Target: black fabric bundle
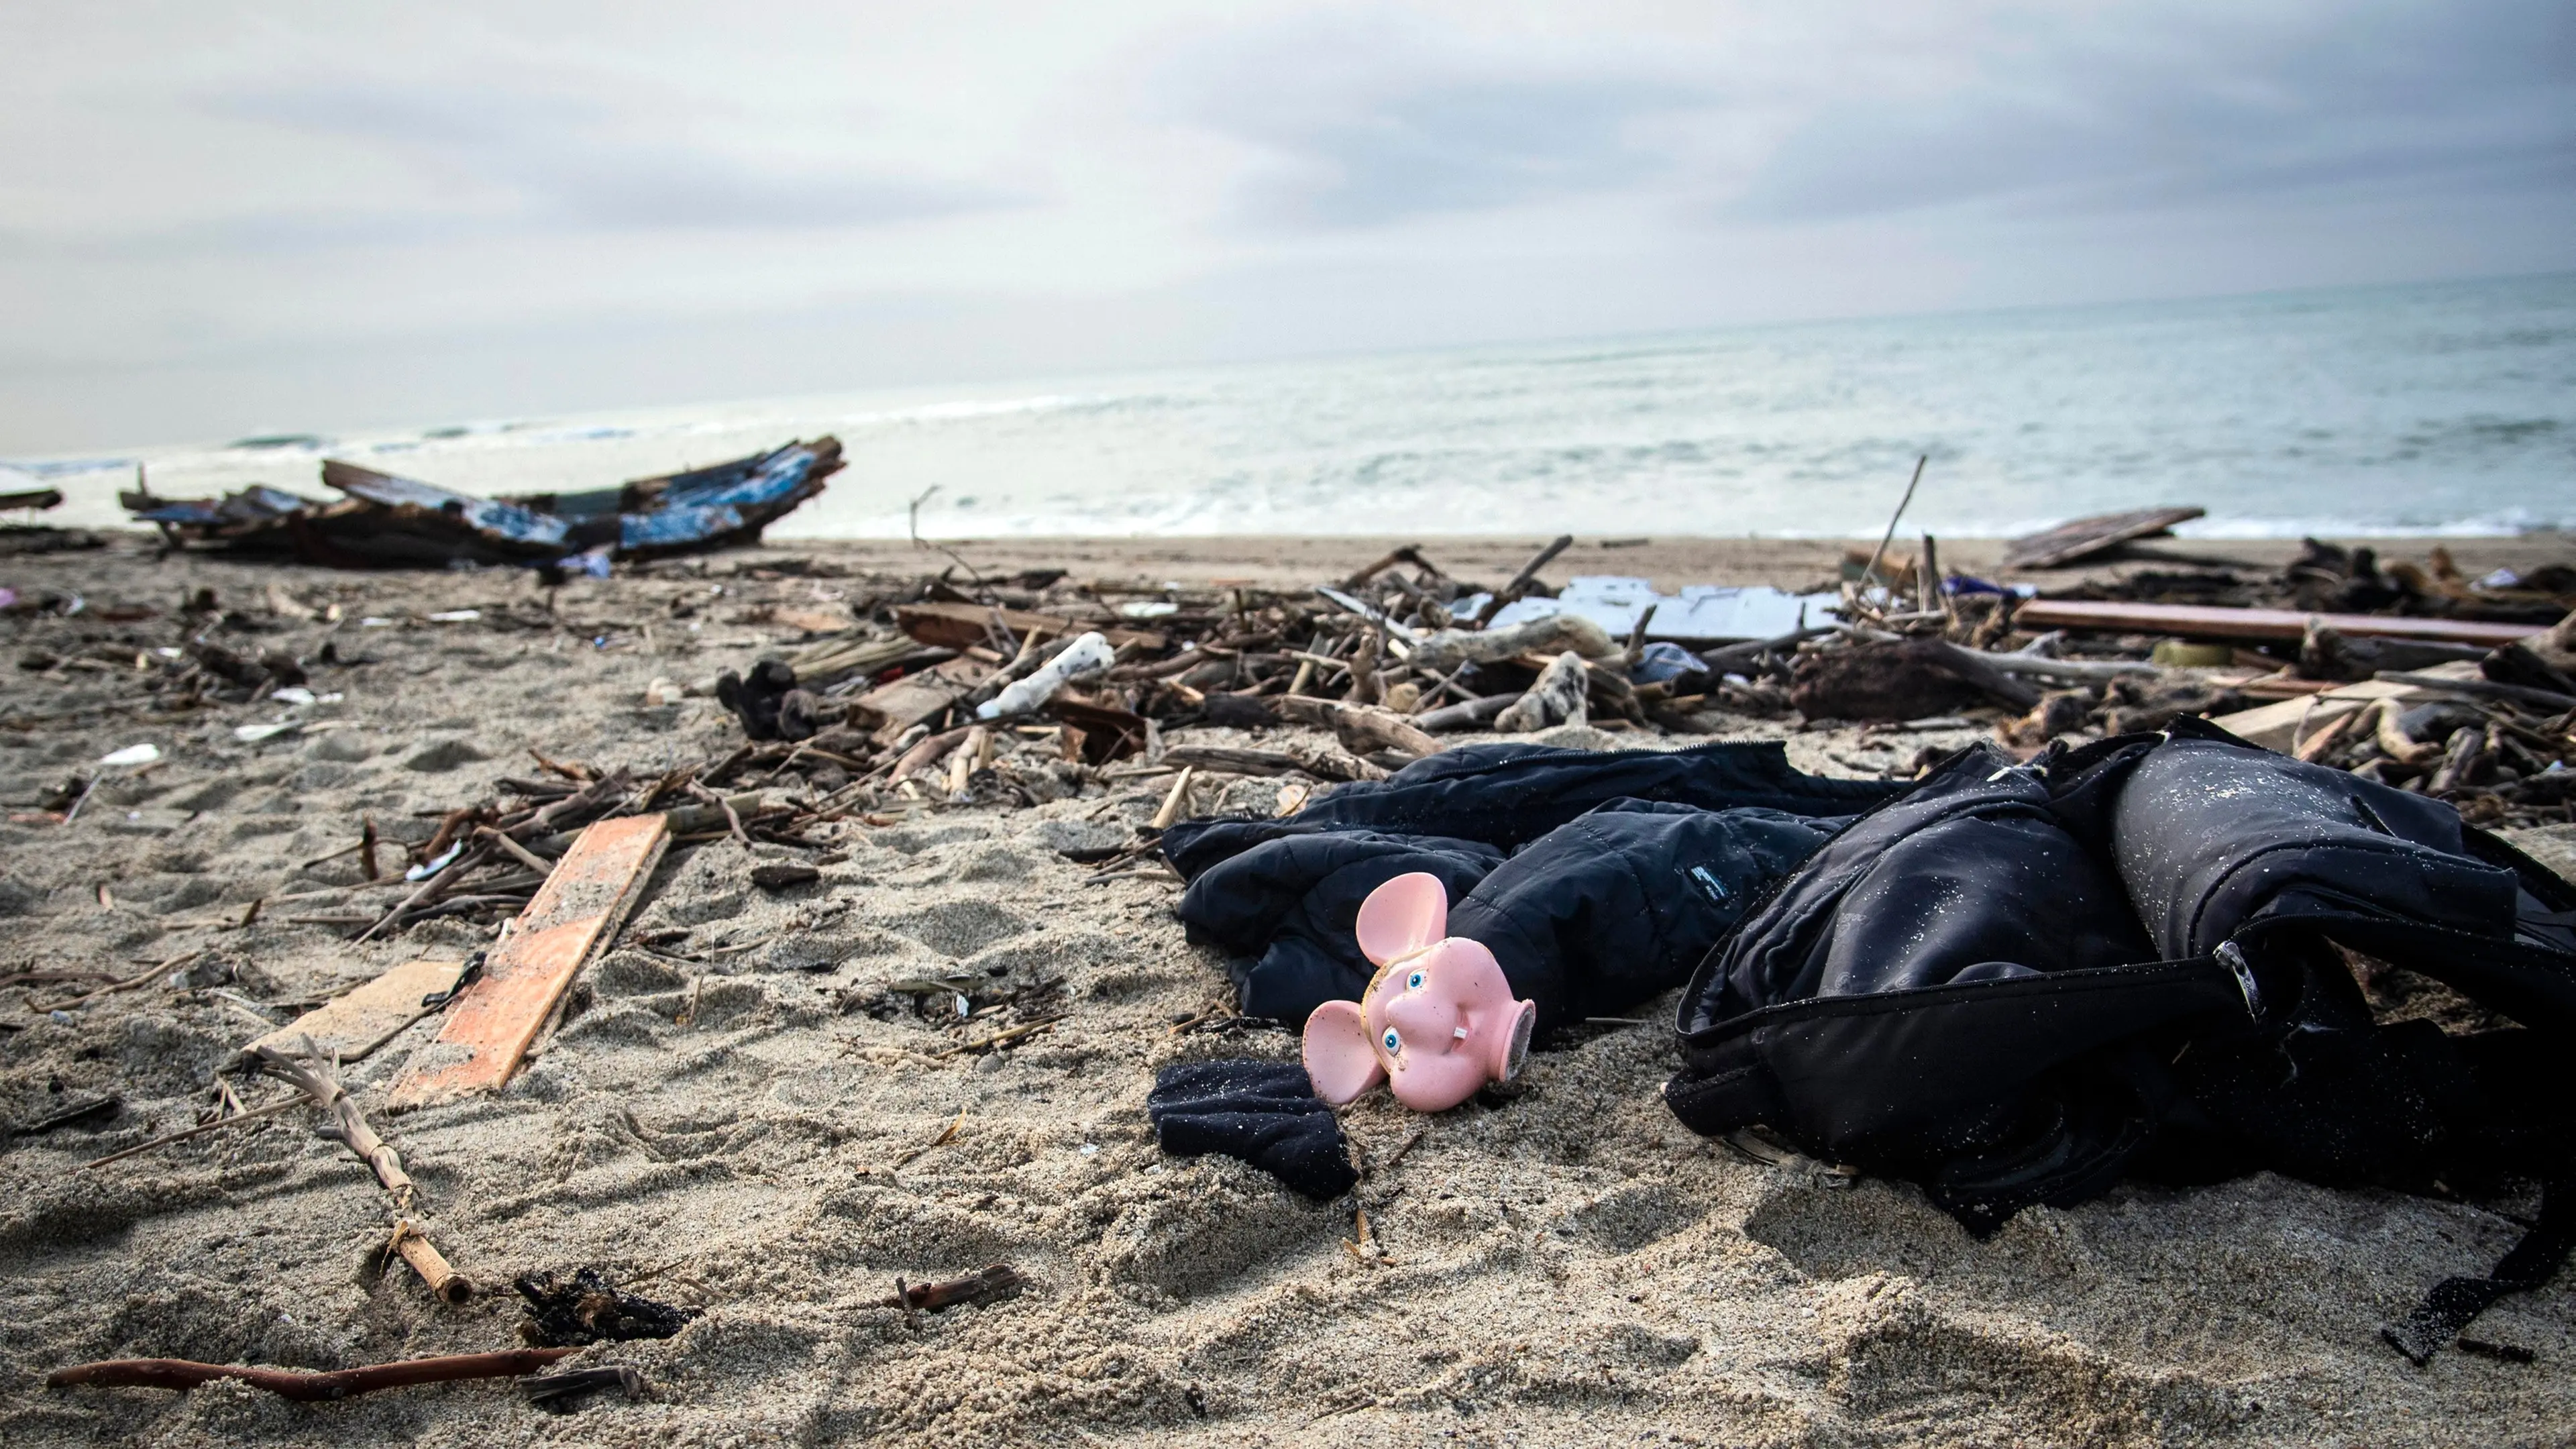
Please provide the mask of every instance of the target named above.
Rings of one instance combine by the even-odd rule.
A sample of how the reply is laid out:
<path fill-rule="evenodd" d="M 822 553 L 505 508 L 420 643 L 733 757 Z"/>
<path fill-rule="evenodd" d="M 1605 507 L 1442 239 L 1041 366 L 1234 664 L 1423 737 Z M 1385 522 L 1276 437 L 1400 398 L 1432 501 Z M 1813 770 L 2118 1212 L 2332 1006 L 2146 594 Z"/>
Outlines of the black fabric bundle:
<path fill-rule="evenodd" d="M 1854 814 L 1908 787 L 1808 776 L 1791 768 L 1779 742 L 1710 745 L 1675 752 L 1594 752 L 1515 744 L 1472 745 L 1417 761 L 1383 781 L 1344 785 L 1289 820 L 1216 819 L 1181 822 L 1163 834 L 1162 851 L 1190 885 L 1179 912 L 1193 939 L 1226 950 L 1244 1013 L 1299 1024 L 1324 1000 L 1357 999 L 1373 973 L 1352 929 L 1362 900 L 1387 879 L 1416 870 L 1440 877 L 1452 900 L 1449 930 L 1491 947 L 1518 995 L 1540 1004 L 1539 1031 L 1588 1015 L 1615 1014 L 1676 985 L 1746 906 Z"/>
<path fill-rule="evenodd" d="M 1707 1134 L 1765 1123 L 1819 1156 L 1921 1181 L 1934 1199 L 1980 1232 L 2032 1203 L 2073 1204 L 2129 1173 L 2188 1183 L 2268 1168 L 2326 1183 L 2476 1191 L 2515 1177 L 2560 1183 L 2576 1156 L 2576 891 L 2433 800 L 2258 749 L 2190 720 L 2165 735 L 2117 738 L 2022 765 L 1983 745 L 1945 763 L 1906 798 L 1863 817 L 1814 854 L 1711 950 L 1684 994 L 1679 1021 L 1685 1067 L 1665 1088 L 1675 1115 Z M 2552 1187 L 2536 1234 L 2489 1278 L 2451 1280 L 2388 1339 L 2420 1362 L 2499 1293 L 2547 1279 L 2575 1229 L 2562 1187 Z M 2423 973 L 2521 1025 L 2452 1035 L 2426 1020 L 2378 1024 L 2344 951 Z"/>
<path fill-rule="evenodd" d="M 1233 1156 L 1278 1176 L 1290 1188 L 1312 1199 L 1328 1200 L 1348 1191 L 1357 1181 L 1338 1122 L 1329 1107 L 1315 1096 L 1301 1063 L 1219 1059 L 1163 1068 L 1148 1099 L 1148 1112 L 1163 1150 L 1178 1155 L 1217 1153 Z"/>

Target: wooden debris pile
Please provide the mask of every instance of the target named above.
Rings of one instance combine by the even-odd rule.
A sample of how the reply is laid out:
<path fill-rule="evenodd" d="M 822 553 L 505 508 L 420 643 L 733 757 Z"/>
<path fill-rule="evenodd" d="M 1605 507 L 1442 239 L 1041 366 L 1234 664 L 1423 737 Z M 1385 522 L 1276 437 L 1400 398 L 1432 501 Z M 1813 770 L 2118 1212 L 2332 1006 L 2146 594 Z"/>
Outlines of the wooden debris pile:
<path fill-rule="evenodd" d="M 2519 825 L 2576 820 L 2576 568 L 2555 564 L 2468 581 L 2438 547 L 2425 565 L 2378 563 L 2368 551 L 2310 543 L 2299 559 L 2260 589 L 2237 574 L 2191 602 L 2127 601 L 2100 584 L 2031 599 L 1961 587 L 1906 589 L 1907 573 L 1890 568 L 1898 587 L 1847 586 L 1844 626 L 1804 645 L 1782 680 L 1810 726 L 1840 720 L 1992 723 L 1998 739 L 2028 756 L 2052 742 L 2166 728 L 2184 716 L 2204 717 L 2250 741 L 2455 803 L 2474 824 Z M 1918 773 L 1934 750 L 1891 766 L 1889 774 Z"/>

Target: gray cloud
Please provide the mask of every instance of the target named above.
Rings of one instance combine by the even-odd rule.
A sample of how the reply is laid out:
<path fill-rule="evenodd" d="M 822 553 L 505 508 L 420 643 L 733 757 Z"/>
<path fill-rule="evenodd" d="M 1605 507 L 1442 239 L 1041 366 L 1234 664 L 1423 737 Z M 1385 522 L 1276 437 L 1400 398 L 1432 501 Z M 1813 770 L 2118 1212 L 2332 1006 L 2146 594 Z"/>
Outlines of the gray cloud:
<path fill-rule="evenodd" d="M 1367 226 L 1427 213 L 1487 209 L 1568 195 L 1620 189 L 1665 170 L 1668 160 L 1631 140 L 1630 123 L 1675 104 L 1671 94 L 1621 79 L 1494 79 L 1437 82 L 1358 103 L 1346 114 L 1317 117 L 1243 115 L 1225 118 L 1227 130 L 1293 157 L 1293 166 L 1258 183 L 1251 202 L 1256 215 L 1333 226 Z"/>
<path fill-rule="evenodd" d="M 2106 210 L 2215 197 L 2361 185 L 2534 184 L 2576 166 L 2576 17 L 2557 0 L 2468 0 L 2444 7 L 2389 4 L 2170 22 L 2151 31 L 2090 29 L 2072 20 L 2033 21 L 1972 83 L 1931 99 L 1843 103 L 1824 110 L 1784 140 L 1730 211 L 1739 218 L 1768 221 L 1831 220 L 1958 203 L 1997 202 L 2045 209 Z"/>
<path fill-rule="evenodd" d="M 1375 17 L 1330 17 L 1232 35 L 1220 47 L 1190 56 L 1166 78 L 1174 118 L 1250 144 L 1272 157 L 1240 187 L 1241 215 L 1256 224 L 1364 228 L 1423 215 L 1487 210 L 1631 187 L 1669 169 L 1673 158 L 1640 138 L 1639 125 L 1665 113 L 1707 103 L 1703 93 L 1651 73 L 1631 60 L 1504 51 L 1472 44 L 1455 31 Z"/>
<path fill-rule="evenodd" d="M 895 174 L 828 160 L 787 161 L 772 151 L 722 147 L 653 131 L 654 100 L 632 96 L 618 106 L 578 95 L 494 86 L 440 88 L 409 84 L 303 84 L 270 87 L 213 100 L 220 113 L 310 133 L 378 142 L 459 187 L 517 198 L 531 219 L 579 226 L 658 229 L 825 228 L 871 226 L 1024 204 L 1027 198 L 999 188 Z"/>

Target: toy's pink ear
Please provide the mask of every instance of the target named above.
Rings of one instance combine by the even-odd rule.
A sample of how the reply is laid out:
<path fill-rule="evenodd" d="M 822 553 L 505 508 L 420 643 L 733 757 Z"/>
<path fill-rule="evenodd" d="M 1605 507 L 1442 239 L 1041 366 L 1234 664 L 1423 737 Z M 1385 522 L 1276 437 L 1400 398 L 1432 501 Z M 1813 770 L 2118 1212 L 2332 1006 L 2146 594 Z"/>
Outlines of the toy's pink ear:
<path fill-rule="evenodd" d="M 1336 1106 L 1348 1105 L 1385 1077 L 1384 1069 L 1368 1041 L 1367 1027 L 1358 1003 L 1338 1000 L 1322 1003 L 1310 1015 L 1303 1030 L 1302 1059 L 1314 1090 L 1323 1101 Z"/>
<path fill-rule="evenodd" d="M 1365 957 L 1380 965 L 1430 946 L 1444 937 L 1447 905 L 1445 888 L 1437 877 L 1417 871 L 1393 877 L 1370 893 L 1357 913 L 1356 936 Z"/>

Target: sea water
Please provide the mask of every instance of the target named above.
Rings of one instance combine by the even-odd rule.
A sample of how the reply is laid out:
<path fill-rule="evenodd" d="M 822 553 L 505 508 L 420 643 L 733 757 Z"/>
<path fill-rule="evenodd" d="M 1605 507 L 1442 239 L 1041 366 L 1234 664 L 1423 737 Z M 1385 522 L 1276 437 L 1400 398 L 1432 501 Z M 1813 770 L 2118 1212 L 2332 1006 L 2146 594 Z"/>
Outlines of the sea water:
<path fill-rule="evenodd" d="M 469 422 L 19 462 L 72 494 L 64 522 L 115 522 L 114 492 L 143 461 L 157 492 L 190 497 L 260 482 L 320 497 L 317 462 L 326 455 L 480 494 L 598 487 L 831 432 L 844 442 L 849 467 L 771 537 L 901 536 L 914 500 L 926 536 L 1280 534 L 1865 535 L 1882 529 L 1918 457 L 1930 458 L 1906 527 L 1963 536 L 2012 534 L 2074 516 L 2171 503 L 2209 510 L 2184 533 L 2218 537 L 2516 532 L 2576 525 L 2576 274 L 2538 278 L 1740 328 L 1222 366 L 996 385 L 809 396 L 584 416 Z"/>

